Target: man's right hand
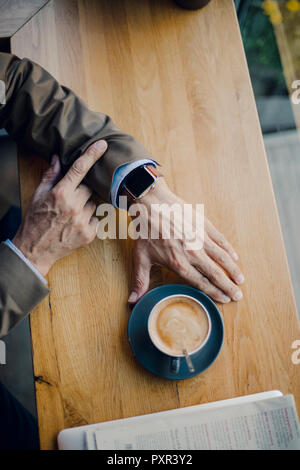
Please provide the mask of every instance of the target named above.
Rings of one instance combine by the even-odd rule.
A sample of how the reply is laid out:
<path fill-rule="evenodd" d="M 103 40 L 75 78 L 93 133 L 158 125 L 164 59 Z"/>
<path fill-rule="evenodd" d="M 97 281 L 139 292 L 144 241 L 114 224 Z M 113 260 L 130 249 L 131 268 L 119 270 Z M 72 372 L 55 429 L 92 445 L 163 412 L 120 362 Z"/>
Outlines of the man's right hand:
<path fill-rule="evenodd" d="M 53 264 L 59 259 L 67 255 L 74 250 L 91 242 L 95 238 L 98 220 L 93 214 L 96 208 L 95 202 L 90 201 L 92 192 L 82 181 L 95 162 L 105 153 L 108 144 L 104 141 L 100 140 L 91 145 L 83 155 L 74 162 L 72 166 L 62 179 L 58 182 L 61 168 L 58 157 L 54 155 L 50 168 L 46 171 L 40 184 L 34 194 L 24 219 L 15 237 L 12 242 L 38 270 L 43 276 L 47 274 Z"/>
<path fill-rule="evenodd" d="M 138 238 L 135 243 L 133 258 L 134 264 L 133 287 L 129 299 L 129 303 L 135 303 L 149 289 L 150 270 L 153 265 L 159 265 L 171 269 L 187 283 L 201 290 L 218 302 L 227 303 L 231 300 L 238 301 L 242 298 L 242 292 L 239 286 L 244 282 L 244 276 L 236 263 L 237 255 L 232 247 L 226 239 L 213 225 L 206 217 L 204 221 L 204 233 L 195 234 L 199 244 L 204 246 L 200 249 L 185 247 L 184 238 L 172 236 L 165 240 L 162 235 L 163 216 L 161 220 L 157 217 L 150 218 L 151 225 L 149 231 L 160 235 L 155 238 L 148 237 L 147 239 Z M 175 204 L 182 208 L 182 214 L 184 214 L 184 201 L 174 194 L 167 185 L 164 178 L 160 178 L 153 189 L 138 201 L 146 207 L 145 215 L 151 214 L 151 208 L 163 205 L 170 207 Z M 188 213 L 183 224 L 191 228 L 193 234 L 195 230 L 194 223 L 196 216 Z M 172 222 L 167 210 L 166 223 Z M 149 218 L 143 225 L 149 224 Z M 180 223 L 178 230 L 182 229 Z M 172 228 L 174 233 L 175 224 Z"/>

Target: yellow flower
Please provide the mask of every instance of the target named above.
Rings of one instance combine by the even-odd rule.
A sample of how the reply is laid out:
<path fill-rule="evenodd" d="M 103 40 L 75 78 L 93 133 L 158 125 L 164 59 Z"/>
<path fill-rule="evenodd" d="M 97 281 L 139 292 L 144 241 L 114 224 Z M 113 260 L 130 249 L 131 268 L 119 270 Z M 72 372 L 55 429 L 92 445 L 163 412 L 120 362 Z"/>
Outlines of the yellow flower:
<path fill-rule="evenodd" d="M 282 16 L 280 11 L 279 10 L 275 12 L 270 15 L 270 20 L 273 25 L 277 25 L 281 23 L 282 21 Z"/>
<path fill-rule="evenodd" d="M 288 0 L 286 3 L 286 7 L 289 11 L 294 13 L 299 11 L 300 9 L 300 4 L 299 0 Z"/>
<path fill-rule="evenodd" d="M 273 0 L 265 0 L 262 5 L 265 13 L 268 15 L 270 15 L 277 12 L 278 11 L 278 7 L 277 3 Z"/>

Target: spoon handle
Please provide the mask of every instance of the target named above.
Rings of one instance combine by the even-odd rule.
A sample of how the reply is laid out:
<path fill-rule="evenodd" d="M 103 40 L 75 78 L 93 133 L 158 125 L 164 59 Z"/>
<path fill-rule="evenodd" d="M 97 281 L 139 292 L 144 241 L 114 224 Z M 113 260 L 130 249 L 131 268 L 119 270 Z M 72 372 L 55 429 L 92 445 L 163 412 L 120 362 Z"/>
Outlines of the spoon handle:
<path fill-rule="evenodd" d="M 188 368 L 191 373 L 194 373 L 195 371 L 195 369 L 192 362 L 191 358 L 186 349 L 183 349 L 183 351 L 186 361 Z"/>

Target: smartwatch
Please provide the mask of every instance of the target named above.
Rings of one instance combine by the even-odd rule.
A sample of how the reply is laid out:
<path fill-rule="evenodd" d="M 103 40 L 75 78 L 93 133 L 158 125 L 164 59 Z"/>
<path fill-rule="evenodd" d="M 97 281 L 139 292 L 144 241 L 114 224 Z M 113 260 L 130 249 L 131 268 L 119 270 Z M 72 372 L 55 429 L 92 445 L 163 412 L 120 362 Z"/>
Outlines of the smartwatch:
<path fill-rule="evenodd" d="M 150 190 L 154 188 L 157 180 L 162 175 L 155 166 L 150 164 L 146 164 L 136 168 L 129 173 L 125 178 L 122 183 L 119 191 L 117 200 L 119 205 L 119 196 L 127 196 L 127 204 L 128 208 L 132 202 L 141 198 L 147 194 Z"/>

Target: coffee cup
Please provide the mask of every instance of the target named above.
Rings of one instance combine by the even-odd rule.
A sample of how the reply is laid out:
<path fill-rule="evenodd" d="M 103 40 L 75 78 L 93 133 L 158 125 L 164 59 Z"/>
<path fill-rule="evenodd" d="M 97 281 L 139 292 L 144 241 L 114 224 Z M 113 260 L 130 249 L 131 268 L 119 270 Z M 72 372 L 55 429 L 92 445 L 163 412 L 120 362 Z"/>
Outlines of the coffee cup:
<path fill-rule="evenodd" d="M 211 330 L 211 320 L 207 310 L 201 302 L 190 296 L 182 294 L 175 294 L 164 298 L 153 307 L 149 315 L 148 322 L 148 332 L 153 346 L 163 353 L 170 357 L 170 372 L 176 375 L 179 371 L 181 358 L 185 357 L 185 349 L 191 358 L 201 350 L 207 342 L 210 336 Z"/>

